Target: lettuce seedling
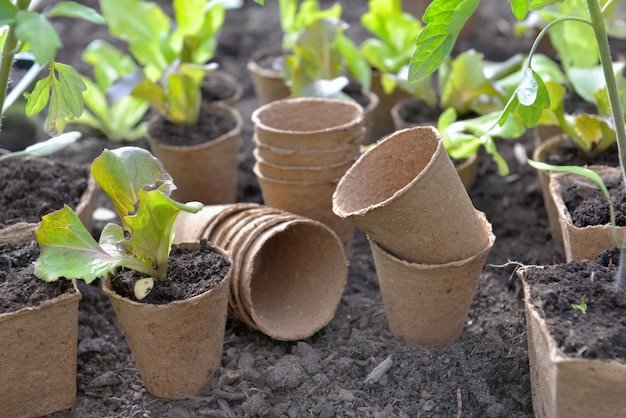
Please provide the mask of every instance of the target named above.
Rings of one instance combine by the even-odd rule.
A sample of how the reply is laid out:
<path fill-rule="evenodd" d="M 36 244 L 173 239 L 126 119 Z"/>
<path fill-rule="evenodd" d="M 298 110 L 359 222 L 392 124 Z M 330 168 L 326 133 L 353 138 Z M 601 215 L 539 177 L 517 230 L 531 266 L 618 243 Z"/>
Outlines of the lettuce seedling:
<path fill-rule="evenodd" d="M 207 64 L 214 54 L 217 43 L 217 35 L 224 22 L 225 16 L 225 8 L 221 2 L 209 0 L 174 0 L 172 4 L 174 12 L 175 26 L 171 27 L 170 18 L 156 3 L 138 0 L 101 0 L 102 12 L 106 19 L 111 34 L 127 43 L 130 54 L 143 70 L 134 80 L 125 80 L 124 85 L 128 86 L 131 95 L 148 101 L 156 112 L 174 124 L 196 124 L 199 115 L 201 98 L 201 83 L 207 72 L 215 68 L 217 64 Z"/>
<path fill-rule="evenodd" d="M 109 139 L 115 142 L 133 141 L 146 135 L 147 123 L 142 120 L 149 108 L 150 104 L 147 100 L 127 95 L 118 98 L 115 94 L 114 84 L 126 77 L 132 77 L 138 70 L 137 66 L 130 56 L 121 52 L 106 41 L 96 40 L 89 44 L 83 53 L 83 60 L 94 67 L 94 81 L 83 75 L 82 80 L 87 88 L 83 95 L 86 108 L 80 117 L 74 119 L 71 123 L 89 126 L 99 131 Z"/>
<path fill-rule="evenodd" d="M 284 78 L 292 93 L 296 97 L 308 96 L 327 97 L 348 97 L 341 92 L 348 83 L 346 76 L 348 72 L 361 86 L 363 91 L 371 90 L 371 69 L 358 48 L 344 33 L 348 25 L 340 18 L 342 12 L 341 5 L 337 3 L 331 8 L 320 12 L 317 0 L 307 0 L 303 2 L 298 13 L 294 15 L 296 8 L 296 2 L 292 0 L 283 0 L 281 11 L 281 18 L 288 29 L 284 36 L 284 47 L 292 48 L 285 58 L 285 69 Z M 302 28 L 295 33 L 289 32 L 294 27 Z"/>
<path fill-rule="evenodd" d="M 146 150 L 135 147 L 123 147 L 115 150 L 106 150 L 92 163 L 92 175 L 112 201 L 121 221 L 121 225 L 110 223 L 105 226 L 97 243 L 71 208 L 67 206 L 44 216 L 36 232 L 36 238 L 41 249 L 40 256 L 35 264 L 35 274 L 45 281 L 54 281 L 61 277 L 82 279 L 88 283 L 121 267 L 127 268 L 149 275 L 148 284 L 143 281 L 136 286 L 136 297 L 141 298 L 154 279 L 161 281 L 166 280 L 168 261 L 174 234 L 173 224 L 180 211 L 195 213 L 204 206 L 200 202 L 180 203 L 169 197 L 175 187 L 171 178 L 159 161 Z M 143 294 L 139 293 L 140 288 L 145 289 Z"/>

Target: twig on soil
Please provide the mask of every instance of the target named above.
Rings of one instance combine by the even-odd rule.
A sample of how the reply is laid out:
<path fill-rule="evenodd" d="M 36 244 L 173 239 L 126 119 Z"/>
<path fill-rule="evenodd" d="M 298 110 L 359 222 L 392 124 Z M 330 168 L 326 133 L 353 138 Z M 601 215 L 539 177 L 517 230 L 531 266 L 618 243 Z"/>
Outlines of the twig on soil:
<path fill-rule="evenodd" d="M 462 414 L 462 401 L 461 390 L 459 386 L 457 389 L 457 418 L 461 418 Z"/>
<path fill-rule="evenodd" d="M 236 418 L 236 414 L 234 412 L 230 407 L 226 401 L 227 400 L 222 399 L 218 399 L 217 402 L 222 411 L 230 418 Z"/>
<path fill-rule="evenodd" d="M 364 381 L 365 384 L 375 383 L 379 381 L 386 372 L 390 369 L 393 364 L 392 356 L 390 355 L 375 367 L 368 375 Z"/>

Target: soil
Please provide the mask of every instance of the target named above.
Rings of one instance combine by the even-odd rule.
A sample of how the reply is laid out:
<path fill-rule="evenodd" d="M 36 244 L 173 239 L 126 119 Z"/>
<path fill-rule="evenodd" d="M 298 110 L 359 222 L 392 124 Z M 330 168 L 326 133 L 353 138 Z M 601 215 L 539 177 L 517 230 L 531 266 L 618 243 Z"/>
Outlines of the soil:
<path fill-rule="evenodd" d="M 44 301 L 49 300 L 66 293 L 75 293 L 71 280 L 60 280 L 48 283 L 41 280 L 34 275 L 34 262 L 39 255 L 39 249 L 35 242 L 20 244 L 0 244 L 0 300 L 0 314 L 16 311 L 23 308 L 34 307 Z"/>
<path fill-rule="evenodd" d="M 6 227 L 19 221 L 31 223 L 36 223 L 40 221 L 42 216 L 61 208 L 66 204 L 75 209 L 87 187 L 90 174 L 88 167 L 71 165 L 66 163 L 51 164 L 47 160 L 28 157 L 6 159 L 0 163 L 0 215 L 0 227 Z"/>
<path fill-rule="evenodd" d="M 172 123 L 162 118 L 153 119 L 149 127 L 149 131 L 153 138 L 165 145 L 176 146 L 190 146 L 199 145 L 218 138 L 234 129 L 236 125 L 236 121 L 232 118 L 227 116 L 221 112 L 201 112 L 198 122 L 192 125 L 181 125 Z"/>
<path fill-rule="evenodd" d="M 205 241 L 201 241 L 198 249 L 188 249 L 177 247 L 172 249 L 168 263 L 168 277 L 162 282 L 155 280 L 153 290 L 139 302 L 150 304 L 160 305 L 179 300 L 184 300 L 201 294 L 218 286 L 230 271 L 231 265 L 227 257 L 221 254 Z M 121 270 L 112 276 L 111 280 L 112 286 L 116 293 L 137 302 L 133 289 L 136 281 L 147 276 L 132 270 Z"/>
<path fill-rule="evenodd" d="M 439 110 L 433 109 L 422 100 L 416 99 L 404 99 L 398 110 L 398 114 L 402 120 L 409 124 L 415 125 L 432 124 L 436 124 L 437 121 L 441 113 Z"/>
<path fill-rule="evenodd" d="M 610 223 L 610 212 L 608 203 L 600 188 L 595 185 L 588 182 L 583 183 L 581 182 L 568 187 L 563 194 L 563 199 L 566 206 L 571 215 L 573 224 L 577 227 L 581 228 L 586 226 L 599 225 L 604 225 Z M 615 221 L 617 226 L 626 226 L 626 189 L 621 177 L 616 181 L 610 181 L 605 179 L 605 184 L 609 192 L 615 211 Z"/>
<path fill-rule="evenodd" d="M 564 260 L 563 253 L 551 240 L 537 172 L 524 162 L 534 149 L 531 133 L 515 141 L 499 141 L 497 146 L 511 168 L 511 175 L 499 177 L 494 162 L 484 155 L 480 156 L 479 181 L 469 194 L 477 209 L 486 213 L 497 238 L 479 282 L 463 334 L 457 342 L 442 349 L 425 349 L 411 346 L 393 337 L 388 328 L 371 253 L 365 236 L 357 231 L 350 263 L 348 282 L 334 319 L 326 327 L 305 341 L 278 342 L 231 319 L 227 322 L 222 363 L 211 384 L 198 396 L 184 401 L 166 401 L 146 392 L 110 303 L 98 286 L 79 284 L 83 296 L 79 311 L 78 390 L 75 408 L 51 415 L 57 417 L 382 417 L 532 417 L 525 324 L 520 284 L 513 271 L 518 264 L 550 265 Z M 268 1 L 264 8 L 248 0 L 242 9 L 229 11 L 216 55 L 220 68 L 242 81 L 245 93 L 237 106 L 244 120 L 239 162 L 238 201 L 262 202 L 259 186 L 253 174 L 251 113 L 257 106 L 246 62 L 257 49 L 280 46 L 281 38 L 276 2 Z M 459 41 L 456 51 L 472 47 L 484 53 L 487 60 L 505 59 L 517 52 L 528 52 L 530 41 L 508 37 L 512 20 L 508 2 L 483 0 L 472 36 Z M 80 51 L 92 39 L 108 37 L 105 28 L 59 18 L 57 22 L 65 46 L 57 60 L 71 63 L 84 72 L 86 65 L 79 60 Z M 344 17 L 351 25 L 346 34 L 361 42 L 367 35 L 357 21 L 367 6 L 363 0 L 344 0 Z M 111 144 L 88 137 L 80 143 L 94 153 Z M 81 159 L 80 155 L 65 154 L 64 158 Z M 94 0 L 83 2 L 97 7 Z M 324 8 L 331 2 L 321 1 Z"/>
<path fill-rule="evenodd" d="M 531 286 L 531 299 L 543 314 L 550 332 L 563 352 L 572 357 L 593 359 L 626 361 L 626 292 L 614 292 L 616 270 L 615 262 L 619 257 L 619 253 L 615 248 L 602 254 L 594 261 L 575 262 L 543 268 L 529 268 L 524 273 L 525 278 Z M 573 305 L 581 306 L 583 294 L 586 308 L 578 309 Z"/>

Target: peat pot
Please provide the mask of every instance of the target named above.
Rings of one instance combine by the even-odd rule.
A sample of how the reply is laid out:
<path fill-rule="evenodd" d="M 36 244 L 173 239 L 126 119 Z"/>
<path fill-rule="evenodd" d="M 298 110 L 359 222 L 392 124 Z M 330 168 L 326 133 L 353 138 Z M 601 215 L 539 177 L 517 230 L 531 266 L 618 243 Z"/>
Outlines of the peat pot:
<path fill-rule="evenodd" d="M 535 417 L 564 418 L 609 417 L 623 416 L 626 409 L 626 364 L 618 359 L 590 358 L 584 354 L 590 348 L 581 339 L 573 348 L 577 349 L 579 354 L 567 354 L 563 347 L 572 345 L 572 334 L 581 332 L 605 338 L 601 344 L 618 345 L 614 351 L 623 351 L 623 346 L 619 346 L 621 339 L 617 326 L 599 318 L 602 329 L 596 329 L 598 322 L 590 317 L 603 310 L 616 310 L 615 306 L 600 305 L 607 299 L 622 299 L 620 310 L 625 306 L 623 297 L 612 292 L 613 283 L 602 284 L 598 278 L 594 285 L 590 280 L 590 273 L 604 267 L 595 265 L 591 268 L 584 267 L 589 264 L 577 262 L 547 267 L 529 266 L 518 269 L 517 273 L 523 282 L 533 409 Z M 573 287 L 572 283 L 564 282 L 565 266 L 570 273 L 574 268 L 581 273 L 581 282 L 591 284 L 596 290 L 587 289 L 588 310 L 585 315 L 569 305 L 580 302 L 580 292 L 566 301 L 563 287 Z M 549 322 L 556 322 L 571 329 L 565 331 L 566 341 L 550 332 Z M 529 280 L 531 275 L 547 271 L 549 275 L 544 280 Z M 554 316 L 554 309 L 560 304 L 566 307 L 563 317 Z M 609 276 L 610 281 L 614 280 L 614 270 Z M 555 285 L 557 281 L 562 283 L 560 288 Z"/>
<path fill-rule="evenodd" d="M 78 314 L 79 302 L 81 295 L 73 282 L 69 291 L 30 307 L 0 314 L 0 415 L 4 418 L 42 416 L 73 407 L 76 401 L 76 389 Z M 29 277 L 34 277 L 32 270 L 33 257 L 22 266 L 14 262 L 10 269 L 2 263 L 0 267 L 0 291 L 5 292 L 4 281 L 18 280 L 18 275 L 30 270 Z M 57 283 L 47 283 L 35 278 L 39 286 L 55 287 Z M 0 245 L 3 252 L 13 244 Z M 14 244 L 26 247 L 30 244 Z M 25 257 L 17 257 L 18 263 Z"/>
<path fill-rule="evenodd" d="M 207 247 L 200 252 L 197 243 L 180 243 L 178 247 L 199 257 L 208 257 L 207 252 L 220 254 L 222 269 L 219 274 L 208 271 L 193 272 L 207 280 L 215 280 L 219 283 L 213 288 L 200 294 L 184 300 L 178 300 L 164 304 L 141 303 L 119 295 L 113 288 L 111 276 L 104 278 L 102 288 L 109 298 L 120 323 L 146 389 L 155 396 L 168 399 L 183 399 L 195 396 L 209 383 L 216 369 L 220 368 L 227 308 L 229 283 L 231 276 L 231 263 L 229 257 L 221 250 L 215 247 Z"/>
<path fill-rule="evenodd" d="M 249 203 L 207 206 L 197 214 L 181 213 L 175 223 L 176 241 L 195 241 L 205 238 L 227 251 L 233 260 L 233 266 L 228 305 L 229 314 L 234 318 L 275 339 L 288 341 L 308 338 L 332 321 L 347 282 L 348 265 L 341 241 L 334 232 L 322 223 L 271 207 Z"/>
<path fill-rule="evenodd" d="M 610 223 L 602 225 L 592 225 L 581 227 L 574 225 L 570 212 L 566 206 L 562 194 L 570 187 L 575 185 L 581 194 L 585 194 L 585 190 L 599 190 L 598 186 L 592 181 L 578 175 L 567 173 L 554 173 L 550 175 L 549 185 L 551 198 L 555 205 L 567 261 L 578 260 L 592 260 L 601 252 L 617 245 L 617 242 L 622 243 L 626 234 L 626 227 L 622 226 L 616 227 L 614 232 Z M 610 183 L 617 184 L 622 176 L 621 169 L 616 167 L 600 166 L 587 166 L 599 174 L 606 184 Z"/>

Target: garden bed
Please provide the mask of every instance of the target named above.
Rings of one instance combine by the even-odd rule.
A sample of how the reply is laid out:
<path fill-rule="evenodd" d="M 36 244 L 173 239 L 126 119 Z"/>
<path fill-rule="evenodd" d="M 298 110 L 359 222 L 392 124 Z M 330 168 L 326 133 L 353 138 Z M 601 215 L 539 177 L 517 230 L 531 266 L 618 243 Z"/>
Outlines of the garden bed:
<path fill-rule="evenodd" d="M 496 241 L 479 282 L 464 332 L 459 341 L 447 348 L 428 350 L 409 346 L 393 338 L 387 326 L 371 253 L 364 233 L 357 233 L 352 255 L 347 286 L 335 317 L 329 325 L 313 336 L 301 342 L 279 342 L 230 319 L 227 324 L 222 363 L 212 382 L 198 397 L 183 401 L 167 401 L 154 397 L 144 389 L 134 362 L 108 299 L 98 286 L 79 286 L 84 298 L 80 301 L 78 363 L 78 398 L 74 409 L 52 415 L 56 417 L 240 417 L 244 416 L 293 417 L 313 416 L 394 417 L 531 417 L 532 413 L 524 313 L 520 284 L 513 274 L 514 265 L 501 266 L 511 261 L 546 265 L 565 259 L 551 240 L 537 173 L 519 158 L 520 154 L 530 155 L 534 147 L 530 134 L 518 141 L 500 142 L 501 151 L 512 169 L 508 177 L 499 177 L 494 162 L 481 154 L 478 184 L 469 192 L 474 204 L 493 224 Z M 244 94 L 238 106 L 244 121 L 239 162 L 238 200 L 261 203 L 261 194 L 251 167 L 254 163 L 251 115 L 257 104 L 245 62 L 256 50 L 281 44 L 276 2 L 270 0 L 262 7 L 247 0 L 244 9 L 229 11 L 216 57 L 220 67 L 244 83 Z M 485 30 L 460 43 L 460 48 L 472 47 L 484 53 L 488 59 L 506 58 L 515 51 L 528 51 L 528 42 L 521 41 L 514 45 L 505 44 L 497 33 L 508 21 L 498 21 L 498 12 L 509 8 L 508 2 L 481 2 L 482 24 L 474 25 Z M 89 24 L 74 21 L 61 30 L 65 45 L 81 48 L 91 39 L 84 39 L 83 32 L 97 38 Z M 357 19 L 367 6 L 364 0 L 344 1 L 344 18 L 353 24 L 348 32 L 358 40 L 363 34 Z M 84 69 L 76 52 L 69 48 L 58 59 Z"/>

